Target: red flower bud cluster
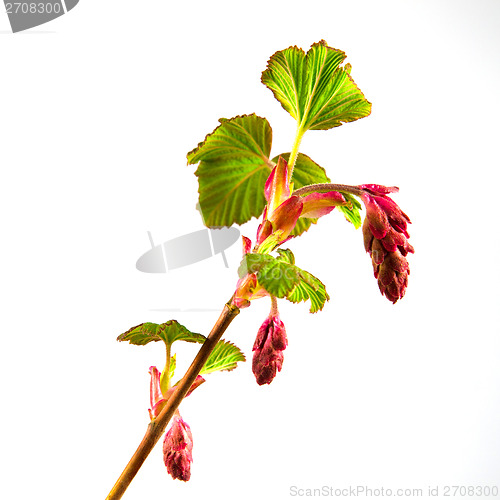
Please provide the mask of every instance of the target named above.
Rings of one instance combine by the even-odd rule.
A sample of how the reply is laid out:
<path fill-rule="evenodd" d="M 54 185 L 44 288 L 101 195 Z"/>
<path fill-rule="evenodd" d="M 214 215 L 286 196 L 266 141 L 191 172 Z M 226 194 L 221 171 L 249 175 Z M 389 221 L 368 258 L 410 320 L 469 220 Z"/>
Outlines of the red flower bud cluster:
<path fill-rule="evenodd" d="M 166 434 L 163 445 L 163 454 L 164 460 L 168 473 L 175 479 L 186 481 L 190 480 L 191 472 L 193 442 L 192 435 L 189 425 L 183 421 L 183 420 L 177 413 L 173 418 L 172 426 Z"/>
<path fill-rule="evenodd" d="M 173 418 L 171 427 L 165 436 L 163 446 L 163 456 L 167 471 L 174 479 L 179 479 L 186 482 L 190 479 L 191 471 L 193 440 L 191 430 L 188 424 L 181 418 L 180 414 L 177 410 Z M 159 415 L 172 393 L 176 390 L 176 386 L 170 388 L 163 393 L 161 389 L 161 374 L 155 366 L 151 366 L 149 372 L 151 376 L 150 389 L 150 393 L 151 409 L 148 410 L 152 421 Z M 187 398 L 198 386 L 206 381 L 202 376 L 198 375 L 186 395 Z"/>
<path fill-rule="evenodd" d="M 280 318 L 278 313 L 274 314 L 271 313 L 259 329 L 253 348 L 254 353 L 252 367 L 253 372 L 259 385 L 270 384 L 275 377 L 278 371 L 281 371 L 284 357 L 283 352 L 288 344 L 285 327 Z"/>
<path fill-rule="evenodd" d="M 414 248 L 408 242 L 409 235 L 407 231 L 407 224 L 411 222 L 409 218 L 387 194 L 399 190 L 395 187 L 388 187 L 372 184 L 367 184 L 359 186 L 364 192 L 361 196 L 366 208 L 367 214 L 363 224 L 363 233 L 365 250 L 371 255 L 375 278 L 377 278 L 380 291 L 393 303 L 404 296 L 408 282 L 410 271 L 406 255 L 414 252 Z"/>

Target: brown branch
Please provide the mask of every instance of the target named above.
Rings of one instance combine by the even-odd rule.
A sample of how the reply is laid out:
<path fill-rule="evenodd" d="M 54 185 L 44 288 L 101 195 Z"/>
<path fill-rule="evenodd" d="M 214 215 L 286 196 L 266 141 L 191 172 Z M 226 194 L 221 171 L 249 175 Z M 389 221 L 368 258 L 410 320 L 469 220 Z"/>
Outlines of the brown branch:
<path fill-rule="evenodd" d="M 215 325 L 184 376 L 158 416 L 149 425 L 145 435 L 137 449 L 107 497 L 106 500 L 117 500 L 121 498 L 151 451 L 164 432 L 167 425 L 198 375 L 215 346 L 231 322 L 239 313 L 239 309 L 229 302 L 225 306 Z"/>

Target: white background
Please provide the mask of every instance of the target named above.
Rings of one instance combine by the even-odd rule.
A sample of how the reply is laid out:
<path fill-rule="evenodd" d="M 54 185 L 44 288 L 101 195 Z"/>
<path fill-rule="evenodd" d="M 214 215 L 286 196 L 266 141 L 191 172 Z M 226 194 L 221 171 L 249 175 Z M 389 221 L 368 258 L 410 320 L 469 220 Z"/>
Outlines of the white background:
<path fill-rule="evenodd" d="M 1 231 L 1 468 L 0 497 L 8 499 L 104 499 L 146 431 L 149 402 L 148 366 L 164 364 L 162 345 L 139 347 L 116 343 L 116 336 L 137 323 L 175 318 L 194 331 L 207 334 L 234 287 L 241 246 L 228 249 L 229 270 L 219 256 L 167 274 L 147 275 L 135 270 L 136 259 L 149 248 L 148 229 L 158 243 L 202 228 L 195 206 L 198 189 L 193 167 L 186 166 L 185 154 L 217 126 L 217 118 L 255 112 L 270 119 L 274 134 L 273 155 L 290 150 L 295 124 L 259 80 L 272 53 L 295 44 L 304 48 L 321 39 L 346 52 L 355 80 L 373 106 L 372 116 L 327 132 L 308 132 L 300 149 L 326 168 L 334 182 L 397 185 L 401 190 L 394 198 L 411 218 L 411 277 L 406 297 L 394 306 L 380 295 L 360 235 L 337 212 L 325 218 L 303 238 L 290 243 L 298 264 L 323 279 L 332 298 L 323 311 L 311 316 L 306 305 L 279 304 L 289 337 L 283 370 L 269 387 L 257 387 L 248 361 L 233 373 L 215 374 L 180 407 L 194 435 L 194 461 L 190 483 L 172 481 L 163 467 L 160 445 L 154 450 L 123 498 L 289 499 L 291 488 L 368 486 L 374 488 L 424 488 L 449 485 L 500 485 L 499 243 L 497 190 L 499 89 L 500 7 L 498 1 L 328 1 L 178 2 L 111 0 L 102 3 L 83 0 L 68 15 L 25 33 L 10 34 L 7 15 L 0 14 L 1 73 L 0 86 Z M 225 336 L 244 349 L 250 361 L 255 333 L 267 314 L 268 303 L 263 299 L 242 312 Z M 177 350 L 186 365 L 198 347 L 187 345 Z M 254 238 L 256 219 L 244 226 L 242 233 Z"/>

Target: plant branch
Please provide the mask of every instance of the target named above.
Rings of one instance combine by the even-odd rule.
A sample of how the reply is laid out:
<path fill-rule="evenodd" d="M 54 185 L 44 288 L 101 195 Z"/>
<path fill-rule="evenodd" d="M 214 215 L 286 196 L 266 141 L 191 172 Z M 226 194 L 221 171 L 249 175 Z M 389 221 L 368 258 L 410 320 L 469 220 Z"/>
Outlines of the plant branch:
<path fill-rule="evenodd" d="M 239 309 L 229 301 L 225 306 L 215 325 L 190 366 L 158 416 L 150 422 L 145 435 L 137 449 L 107 497 L 106 500 L 117 500 L 121 498 L 151 451 L 164 432 L 167 425 L 198 375 L 212 351 L 233 319 L 239 314 Z"/>

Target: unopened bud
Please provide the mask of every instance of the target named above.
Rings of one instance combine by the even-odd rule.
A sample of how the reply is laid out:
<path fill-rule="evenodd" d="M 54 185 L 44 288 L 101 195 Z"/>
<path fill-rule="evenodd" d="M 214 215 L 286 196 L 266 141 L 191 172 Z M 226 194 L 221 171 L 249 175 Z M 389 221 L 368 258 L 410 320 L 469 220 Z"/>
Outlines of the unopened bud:
<path fill-rule="evenodd" d="M 253 372 L 259 385 L 270 384 L 275 377 L 278 371 L 281 371 L 284 357 L 283 352 L 288 344 L 285 327 L 278 314 L 275 314 L 270 314 L 260 328 L 257 335 L 253 348 L 254 353 L 252 367 Z"/>
<path fill-rule="evenodd" d="M 184 481 L 189 481 L 191 474 L 192 452 L 193 445 L 192 434 L 189 425 L 183 421 L 183 420 L 177 413 L 173 418 L 172 426 L 166 434 L 163 445 L 163 456 L 167 471 L 174 479 L 178 479 Z"/>
<path fill-rule="evenodd" d="M 374 185 L 363 185 L 359 187 L 366 191 L 361 197 L 366 207 L 367 214 L 363 224 L 363 235 L 365 250 L 371 255 L 375 278 L 377 278 L 380 291 L 393 303 L 402 298 L 406 291 L 410 270 L 406 255 L 415 251 L 406 239 L 410 237 L 407 231 L 407 224 L 411 222 L 409 218 L 392 199 L 386 196 L 387 193 L 397 191 L 397 188 Z"/>

